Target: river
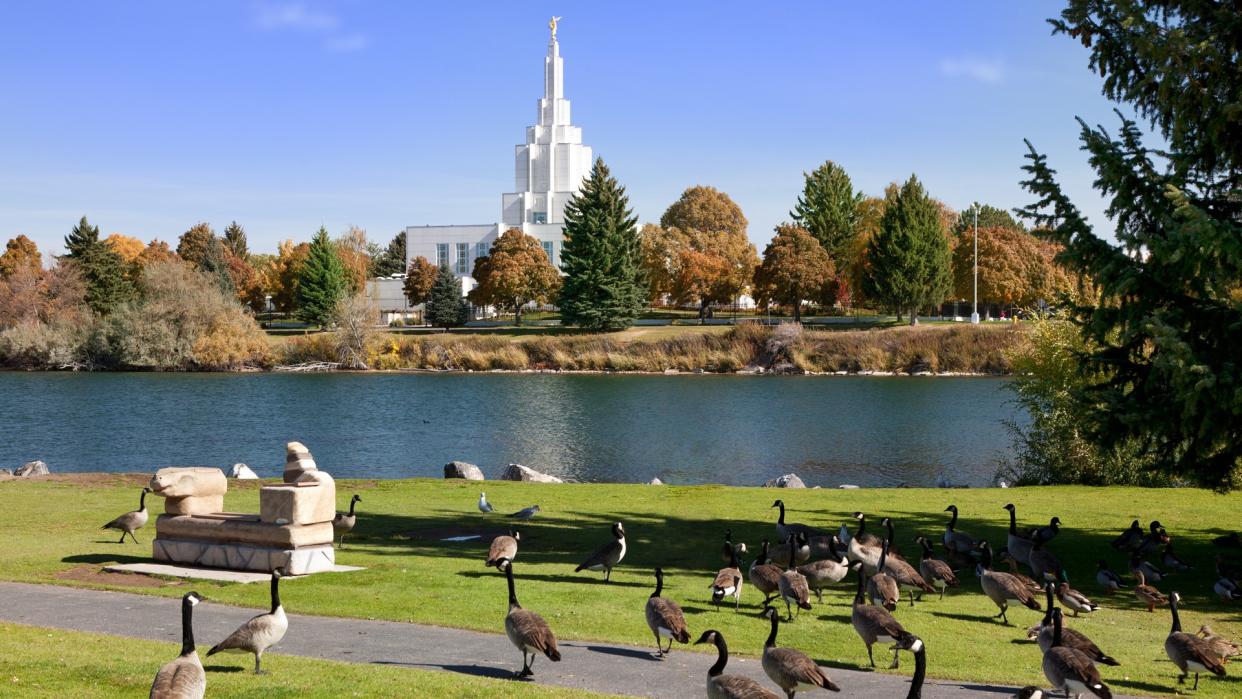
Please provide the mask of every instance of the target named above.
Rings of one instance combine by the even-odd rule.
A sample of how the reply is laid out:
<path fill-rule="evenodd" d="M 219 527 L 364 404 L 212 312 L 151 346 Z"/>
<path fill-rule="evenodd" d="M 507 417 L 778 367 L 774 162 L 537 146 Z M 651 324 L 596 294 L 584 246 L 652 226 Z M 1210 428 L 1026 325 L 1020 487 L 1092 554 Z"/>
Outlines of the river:
<path fill-rule="evenodd" d="M 933 485 L 942 480 L 977 487 L 991 482 L 998 460 L 1011 454 L 1011 438 L 1001 421 L 1022 418 L 1003 379 L 964 377 L 772 377 L 700 375 L 473 374 L 345 373 L 314 374 L 0 373 L 0 467 L 12 469 L 29 460 L 42 459 L 55 471 L 143 472 L 170 465 L 228 466 L 242 461 L 267 478 L 281 473 L 285 441 L 303 441 L 322 468 L 339 477 L 393 478 L 442 475 L 442 464 L 455 459 L 478 464 L 490 479 L 510 461 L 579 482 L 643 482 L 657 476 L 669 484 L 718 483 L 752 486 L 781 473 L 796 472 L 810 485 Z"/>

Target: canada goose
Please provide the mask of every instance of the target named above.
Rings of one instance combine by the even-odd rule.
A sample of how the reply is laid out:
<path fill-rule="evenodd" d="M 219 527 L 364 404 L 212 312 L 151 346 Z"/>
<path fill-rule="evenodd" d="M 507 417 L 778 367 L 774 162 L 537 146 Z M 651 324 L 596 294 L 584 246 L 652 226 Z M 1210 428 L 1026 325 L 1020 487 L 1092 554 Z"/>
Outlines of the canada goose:
<path fill-rule="evenodd" d="M 899 591 L 904 590 L 908 591 L 911 607 L 915 602 L 914 592 L 917 588 L 920 592 L 935 591 L 914 568 L 907 562 L 894 556 L 890 553 L 881 564 L 879 572 L 883 573 L 896 582 Z M 881 521 L 887 531 L 887 537 L 885 543 L 891 548 L 894 535 L 894 528 L 891 518 L 886 517 Z"/>
<path fill-rule="evenodd" d="M 283 574 L 280 568 L 272 571 L 270 587 L 271 611 L 251 618 L 226 638 L 208 651 L 207 657 L 220 652 L 251 653 L 255 654 L 255 674 L 265 674 L 261 669 L 261 656 L 269 648 L 282 640 L 288 628 L 288 619 L 280 600 L 279 591 L 279 581 Z"/>
<path fill-rule="evenodd" d="M 541 510 L 540 506 L 536 504 L 514 513 L 508 516 L 521 520 L 529 520 L 535 517 Z"/>
<path fill-rule="evenodd" d="M 848 563 L 844 556 L 836 547 L 836 537 L 829 537 L 829 557 L 799 566 L 798 571 L 806 578 L 809 589 L 816 593 L 818 602 L 822 602 L 822 589 L 844 579 L 848 572 Z"/>
<path fill-rule="evenodd" d="M 931 541 L 921 536 L 915 540 L 922 546 L 923 551 L 919 569 L 923 578 L 940 591 L 940 599 L 943 599 L 946 587 L 957 586 L 960 582 L 948 564 L 935 558 Z"/>
<path fill-rule="evenodd" d="M 778 695 L 766 689 L 750 678 L 739 675 L 728 675 L 722 674 L 728 662 L 728 648 L 723 634 L 716 630 L 706 630 L 694 644 L 714 643 L 719 656 L 716 661 L 709 669 L 706 684 L 706 691 L 708 699 L 779 699 Z"/>
<path fill-rule="evenodd" d="M 1138 519 L 1135 519 L 1127 530 L 1124 531 L 1110 543 L 1111 548 L 1121 551 L 1126 551 L 1134 549 L 1138 546 L 1144 535 L 1144 533 Z"/>
<path fill-rule="evenodd" d="M 815 535 L 822 535 L 823 533 L 813 528 L 803 524 L 797 523 L 785 523 L 786 508 L 783 500 L 778 499 L 773 503 L 772 507 L 779 507 L 779 513 L 776 527 L 779 541 L 786 541 L 792 534 L 801 533 L 809 537 Z"/>
<path fill-rule="evenodd" d="M 1094 662 L 1112 666 L 1121 665 L 1118 661 L 1105 653 L 1089 638 L 1084 634 L 1074 629 L 1068 627 L 1062 624 L 1062 644 L 1081 652 Z M 1052 620 L 1052 612 L 1055 607 L 1053 594 L 1054 584 L 1049 580 L 1045 590 L 1047 605 L 1047 609 L 1041 623 L 1028 630 L 1028 638 L 1035 638 L 1042 652 L 1046 652 L 1052 645 L 1054 631 Z"/>
<path fill-rule="evenodd" d="M 880 538 L 866 531 L 866 521 L 864 513 L 856 511 L 853 515 L 859 522 L 858 530 L 849 539 L 847 545 L 847 556 L 850 561 L 856 561 L 862 563 L 874 572 L 878 563 L 881 552 L 882 542 Z"/>
<path fill-rule="evenodd" d="M 950 505 L 944 510 L 951 513 L 951 518 L 946 527 L 943 539 L 946 550 L 957 554 L 972 555 L 977 548 L 977 542 L 973 537 L 964 532 L 957 531 L 956 527 L 959 514 L 957 505 Z"/>
<path fill-rule="evenodd" d="M 1082 593 L 1072 588 L 1069 584 L 1067 575 L 1062 569 L 1059 586 L 1057 584 L 1057 597 L 1065 607 L 1071 609 L 1076 617 L 1081 613 L 1090 613 L 1098 610 L 1099 606 L 1094 603 Z"/>
<path fill-rule="evenodd" d="M 1009 624 L 1007 617 L 1007 609 L 1010 601 L 1015 601 L 1033 610 L 1040 610 L 1041 606 L 1034 598 L 1031 590 L 1010 574 L 991 570 L 992 556 L 990 545 L 985 541 L 980 546 L 982 559 L 975 569 L 983 591 L 999 608 L 1000 612 L 992 618 L 1000 618 L 1005 624 Z"/>
<path fill-rule="evenodd" d="M 711 586 L 713 602 L 719 610 L 720 601 L 727 597 L 733 597 L 735 601 L 735 613 L 740 605 L 740 598 L 742 587 L 742 576 L 738 556 L 738 552 L 734 549 L 730 549 L 730 565 L 719 570 Z"/>
<path fill-rule="evenodd" d="M 1041 541 L 1045 543 L 1056 537 L 1059 532 L 1061 521 L 1058 517 L 1054 516 L 1050 520 L 1049 524 L 1044 526 L 1033 529 L 1029 532 L 1028 539 L 1033 542 L 1037 541 Z"/>
<path fill-rule="evenodd" d="M 1008 573 L 1024 585 L 1032 589 L 1033 592 L 1043 591 L 1043 585 L 1030 577 L 1020 572 L 1017 562 L 1007 549 L 1001 549 L 995 553 L 995 559 L 1006 563 L 1009 569 Z"/>
<path fill-rule="evenodd" d="M 1035 540 L 1028 558 L 1028 566 L 1032 572 L 1033 577 L 1038 581 L 1051 580 L 1058 580 L 1062 571 L 1062 565 L 1058 557 L 1050 551 L 1043 548 L 1045 542 L 1041 539 Z"/>
<path fill-rule="evenodd" d="M 1145 578 L 1144 574 L 1140 569 L 1135 572 L 1137 582 L 1134 589 L 1134 593 L 1138 600 L 1146 606 L 1149 612 L 1154 612 L 1154 607 L 1158 606 L 1162 606 L 1169 603 L 1169 599 L 1152 586 L 1147 584 Z"/>
<path fill-rule="evenodd" d="M 515 561 L 521 533 L 511 528 L 508 535 L 495 536 L 490 546 L 488 556 L 484 566 L 495 566 L 499 568 L 501 560 Z"/>
<path fill-rule="evenodd" d="M 820 687 L 838 693 L 840 689 L 828 676 L 809 656 L 795 649 L 777 647 L 776 642 L 780 620 L 776 609 L 770 606 L 765 608 L 762 615 L 770 621 L 771 625 L 769 634 L 765 642 L 761 663 L 765 674 L 784 691 L 788 699 L 793 699 L 799 690 L 809 691 Z"/>
<path fill-rule="evenodd" d="M 1233 601 L 1238 599 L 1242 599 L 1242 592 L 1236 582 L 1229 578 L 1225 577 L 1221 577 L 1214 585 L 1213 589 L 1220 599 L 1224 601 Z"/>
<path fill-rule="evenodd" d="M 852 563 L 851 567 L 858 567 L 858 584 L 852 607 L 851 618 L 852 626 L 866 646 L 871 667 L 875 667 L 872 647 L 876 642 L 900 644 L 904 640 L 908 641 L 911 636 L 889 612 L 881 607 L 867 604 L 864 595 L 864 582 L 866 577 L 860 563 Z M 893 646 L 894 657 L 890 669 L 898 668 L 898 645 Z"/>
<path fill-rule="evenodd" d="M 809 602 L 809 588 L 806 578 L 794 568 L 792 562 L 778 579 L 778 588 L 781 599 L 786 603 L 789 622 L 794 618 L 791 607 L 796 607 L 800 610 L 812 608 Z"/>
<path fill-rule="evenodd" d="M 1016 506 L 1011 503 L 1004 506 L 1004 509 L 1008 511 L 1010 520 L 1007 542 L 1007 549 L 1016 559 L 1025 561 L 1029 556 L 1030 551 L 1034 543 L 1031 538 L 1018 532 L 1016 524 Z"/>
<path fill-rule="evenodd" d="M 1042 663 L 1044 675 L 1054 687 L 1066 692 L 1066 696 L 1089 694 L 1106 699 L 1112 699 L 1111 691 L 1103 682 L 1098 670 L 1089 658 L 1081 652 L 1063 644 L 1061 609 L 1054 609 L 1052 613 L 1053 637 L 1051 646 L 1044 654 Z"/>
<path fill-rule="evenodd" d="M 1213 544 L 1219 547 L 1228 548 L 1242 548 L 1242 535 L 1235 531 L 1228 534 L 1216 537 L 1212 540 Z"/>
<path fill-rule="evenodd" d="M 1221 659 L 1223 663 L 1227 663 L 1230 658 L 1242 654 L 1242 646 L 1224 637 L 1214 634 L 1210 626 L 1206 625 L 1202 625 L 1196 634 L 1202 637 L 1212 646 L 1213 650 Z"/>
<path fill-rule="evenodd" d="M 775 565 L 782 567 L 789 567 L 792 553 L 792 563 L 803 563 L 810 559 L 811 551 L 808 537 L 803 532 L 797 532 L 792 535 L 791 540 L 772 548 L 769 553 L 768 560 Z"/>
<path fill-rule="evenodd" d="M 1174 552 L 1172 543 L 1168 543 L 1163 548 L 1161 555 L 1161 561 L 1167 568 L 1178 571 L 1185 571 L 1192 570 L 1193 566 L 1189 565 Z"/>
<path fill-rule="evenodd" d="M 1097 571 L 1096 578 L 1097 582 L 1108 594 L 1112 594 L 1121 589 L 1128 588 L 1123 583 L 1121 577 L 1116 573 L 1110 569 L 1106 561 L 1102 559 L 1097 562 Z"/>
<path fill-rule="evenodd" d="M 617 522 L 612 525 L 612 533 L 614 540 L 603 545 L 594 552 L 581 564 L 575 568 L 575 573 L 586 569 L 605 572 L 605 582 L 609 581 L 612 568 L 619 564 L 626 554 L 626 542 L 625 533 L 621 522 Z"/>
<path fill-rule="evenodd" d="M 1131 557 L 1130 564 L 1131 571 L 1136 577 L 1141 572 L 1145 580 L 1150 583 L 1155 584 L 1161 582 L 1166 575 L 1162 570 L 1149 562 L 1141 559 L 1136 555 Z"/>
<path fill-rule="evenodd" d="M 895 610 L 900 596 L 900 592 L 896 580 L 885 572 L 889 543 L 887 539 L 883 542 L 881 555 L 877 568 L 877 572 L 870 576 L 867 585 L 868 595 L 872 604 L 878 604 L 891 612 Z"/>
<path fill-rule="evenodd" d="M 922 699 L 921 690 L 925 680 L 926 670 L 926 655 L 924 642 L 912 634 L 908 634 L 906 638 L 898 642 L 895 646 L 895 650 L 907 650 L 913 653 L 915 657 L 915 670 L 906 699 Z"/>
<path fill-rule="evenodd" d="M 150 699 L 200 699 L 204 696 L 207 682 L 204 669 L 196 652 L 192 621 L 193 607 L 204 599 L 197 593 L 192 591 L 183 596 L 181 605 L 182 617 L 182 646 L 180 656 L 162 666 L 155 677 L 149 693 Z"/>
<path fill-rule="evenodd" d="M 140 496 L 140 505 L 137 510 L 126 513 L 103 525 L 100 529 L 112 529 L 122 531 L 122 535 L 118 543 L 124 543 L 126 535 L 130 536 L 134 543 L 138 543 L 133 533 L 146 525 L 149 519 L 149 513 L 145 504 L 145 496 L 152 491 L 149 487 L 143 487 Z"/>
<path fill-rule="evenodd" d="M 503 559 L 497 566 L 505 571 L 509 596 L 509 606 L 505 621 L 506 637 L 523 653 L 523 668 L 513 676 L 517 678 L 533 676 L 533 663 L 538 654 L 542 653 L 553 662 L 559 662 L 561 658 L 554 634 L 544 619 L 536 613 L 522 608 L 516 599 L 511 561 Z"/>
<path fill-rule="evenodd" d="M 648 599 L 645 608 L 645 616 L 647 623 L 657 642 L 657 655 L 661 658 L 665 657 L 667 650 L 671 650 L 673 639 L 684 644 L 689 643 L 690 639 L 683 612 L 679 605 L 672 600 L 661 596 L 663 585 L 663 570 L 657 566 L 654 572 L 656 579 L 656 587 Z M 666 650 L 661 647 L 661 637 L 669 639 L 669 648 Z"/>
<path fill-rule="evenodd" d="M 356 523 L 355 504 L 361 501 L 360 495 L 354 494 L 351 499 L 348 513 L 337 513 L 332 522 L 334 534 L 338 536 L 340 548 L 343 548 L 343 542 L 345 535 L 352 531 Z"/>
<path fill-rule="evenodd" d="M 782 572 L 780 568 L 774 565 L 765 563 L 767 553 L 769 549 L 769 543 L 765 538 L 759 557 L 754 560 L 749 569 L 748 574 L 751 584 L 766 597 L 760 606 L 766 606 L 779 591 L 779 582 Z"/>
<path fill-rule="evenodd" d="M 1017 699 L 1044 699 L 1044 691 L 1040 688 L 1033 686 L 1026 686 L 1021 688 L 1016 696 Z"/>
<path fill-rule="evenodd" d="M 477 506 L 480 512 L 485 513 L 491 513 L 494 511 L 494 507 L 487 501 L 485 492 L 481 492 L 478 501 Z"/>
<path fill-rule="evenodd" d="M 724 543 L 721 550 L 721 557 L 724 562 L 729 562 L 734 553 L 741 555 L 746 553 L 747 549 L 745 543 L 739 543 L 735 544 L 732 540 L 732 530 L 726 530 Z"/>
<path fill-rule="evenodd" d="M 833 558 L 836 556 L 835 551 L 836 544 L 840 542 L 837 534 L 826 534 L 808 538 L 808 542 L 810 549 L 810 558 L 814 560 L 825 558 Z"/>
<path fill-rule="evenodd" d="M 1162 546 L 1169 543 L 1171 539 L 1161 524 L 1158 520 L 1153 520 L 1149 526 L 1149 533 L 1142 538 L 1139 543 L 1136 550 L 1137 555 L 1144 556 L 1153 553 Z"/>
<path fill-rule="evenodd" d="M 1189 673 L 1194 672 L 1195 680 L 1193 690 L 1197 690 L 1200 672 L 1210 672 L 1218 676 L 1225 676 L 1226 672 L 1222 659 L 1209 642 L 1203 638 L 1182 631 L 1179 617 L 1178 606 L 1180 595 L 1174 590 L 1169 597 L 1172 620 L 1171 630 L 1165 641 L 1165 650 L 1168 657 L 1182 672 L 1178 679 L 1178 684 L 1184 684 Z"/>
<path fill-rule="evenodd" d="M 1223 555 L 1217 554 L 1215 558 L 1215 570 L 1218 575 L 1222 577 L 1226 577 L 1235 580 L 1242 579 L 1242 567 L 1239 567 L 1236 562 L 1226 559 Z"/>

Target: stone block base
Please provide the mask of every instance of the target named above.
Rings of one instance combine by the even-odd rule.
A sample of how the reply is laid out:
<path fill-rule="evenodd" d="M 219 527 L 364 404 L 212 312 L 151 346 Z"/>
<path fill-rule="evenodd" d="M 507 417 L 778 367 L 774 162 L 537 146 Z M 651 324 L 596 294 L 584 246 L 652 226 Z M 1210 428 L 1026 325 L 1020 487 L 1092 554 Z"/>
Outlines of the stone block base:
<path fill-rule="evenodd" d="M 290 549 L 261 547 L 242 544 L 218 543 L 158 538 L 153 541 L 153 556 L 155 560 L 214 568 L 268 572 L 281 567 L 287 575 L 303 575 L 332 570 L 335 564 L 334 549 L 331 544 Z"/>

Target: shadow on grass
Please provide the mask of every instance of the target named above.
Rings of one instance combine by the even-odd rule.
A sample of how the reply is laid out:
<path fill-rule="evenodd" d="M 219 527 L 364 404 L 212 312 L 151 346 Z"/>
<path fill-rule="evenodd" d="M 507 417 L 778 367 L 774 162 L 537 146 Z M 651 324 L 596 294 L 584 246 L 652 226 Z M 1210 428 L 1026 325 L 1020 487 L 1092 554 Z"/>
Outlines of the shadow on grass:
<path fill-rule="evenodd" d="M 218 673 L 240 673 L 247 669 L 240 666 L 205 665 L 203 669 L 207 672 Z"/>
<path fill-rule="evenodd" d="M 620 581 L 615 578 L 610 581 L 606 581 L 601 577 L 587 577 L 570 573 L 562 575 L 534 574 L 523 572 L 518 563 L 514 563 L 514 571 L 515 585 L 520 590 L 520 584 L 524 581 L 535 581 L 559 583 L 595 584 L 605 588 L 615 587 L 647 588 L 652 586 L 645 583 Z M 481 578 L 500 577 L 493 571 L 458 571 L 457 575 L 469 578 Z"/>
<path fill-rule="evenodd" d="M 947 612 L 933 611 L 931 615 L 944 618 L 986 624 L 990 626 L 1009 627 L 1016 629 L 1020 628 L 1025 629 L 1025 626 L 1021 626 L 1012 620 L 1007 624 L 997 618 L 993 618 L 989 616 L 961 614 Z"/>
<path fill-rule="evenodd" d="M 61 561 L 65 563 L 82 563 L 93 564 L 116 563 L 151 563 L 150 555 L 135 556 L 108 554 L 77 554 L 62 558 Z"/>

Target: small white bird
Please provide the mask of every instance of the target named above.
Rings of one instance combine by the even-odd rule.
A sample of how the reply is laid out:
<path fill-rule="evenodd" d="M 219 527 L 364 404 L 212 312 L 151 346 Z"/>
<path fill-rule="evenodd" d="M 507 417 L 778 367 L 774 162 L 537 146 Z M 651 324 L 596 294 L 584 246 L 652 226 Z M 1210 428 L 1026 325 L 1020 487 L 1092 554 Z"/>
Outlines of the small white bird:
<path fill-rule="evenodd" d="M 509 516 L 521 520 L 528 520 L 532 518 L 541 511 L 540 506 L 538 505 L 533 505 L 520 511 L 512 514 Z"/>
<path fill-rule="evenodd" d="M 494 509 L 492 505 L 487 501 L 485 493 L 481 492 L 478 501 L 478 508 L 481 513 L 491 513 Z"/>

